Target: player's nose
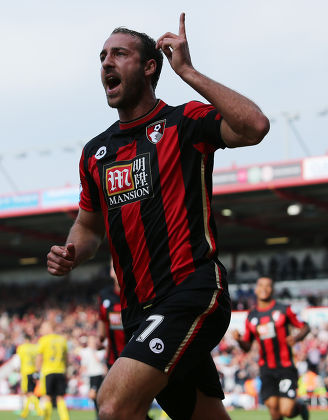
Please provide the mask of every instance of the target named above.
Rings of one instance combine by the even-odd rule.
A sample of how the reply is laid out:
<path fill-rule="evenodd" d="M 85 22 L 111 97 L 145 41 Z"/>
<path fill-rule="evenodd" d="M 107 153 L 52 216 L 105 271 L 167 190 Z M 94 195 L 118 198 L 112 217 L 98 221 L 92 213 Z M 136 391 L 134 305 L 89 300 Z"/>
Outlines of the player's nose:
<path fill-rule="evenodd" d="M 112 54 L 107 54 L 103 61 L 102 62 L 102 66 L 104 69 L 113 68 L 115 65 Z"/>

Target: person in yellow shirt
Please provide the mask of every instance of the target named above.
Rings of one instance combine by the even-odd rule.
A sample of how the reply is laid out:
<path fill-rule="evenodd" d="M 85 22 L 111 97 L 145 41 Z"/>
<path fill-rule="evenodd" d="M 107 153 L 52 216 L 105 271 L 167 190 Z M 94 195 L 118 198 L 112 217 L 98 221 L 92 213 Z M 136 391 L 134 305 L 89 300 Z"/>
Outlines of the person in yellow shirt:
<path fill-rule="evenodd" d="M 35 409 L 38 415 L 42 415 L 39 405 L 39 401 L 36 395 L 34 395 L 34 390 L 36 385 L 37 375 L 36 363 L 37 349 L 37 344 L 34 342 L 35 338 L 31 337 L 29 334 L 25 333 L 24 338 L 24 342 L 16 348 L 16 353 L 19 357 L 20 361 L 21 385 L 21 393 L 26 397 L 24 400 L 23 409 L 20 416 L 25 419 L 28 415 L 30 410 L 30 406 L 34 406 Z"/>
<path fill-rule="evenodd" d="M 52 401 L 56 401 L 59 416 L 60 420 L 69 420 L 68 410 L 64 399 L 64 395 L 66 390 L 67 349 L 67 342 L 65 337 L 56 333 L 52 323 L 45 321 L 41 326 L 40 330 L 42 337 L 39 339 L 38 344 L 36 364 L 38 370 L 40 371 L 43 391 L 45 401 L 44 410 L 44 420 L 51 420 L 52 408 Z"/>

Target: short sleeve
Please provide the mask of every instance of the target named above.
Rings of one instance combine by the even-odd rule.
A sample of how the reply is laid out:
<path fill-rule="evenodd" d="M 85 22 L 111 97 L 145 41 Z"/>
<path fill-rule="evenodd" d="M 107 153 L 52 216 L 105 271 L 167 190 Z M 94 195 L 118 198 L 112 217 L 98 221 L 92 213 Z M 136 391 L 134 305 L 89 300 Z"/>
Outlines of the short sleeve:
<path fill-rule="evenodd" d="M 104 322 L 107 322 L 107 311 L 105 307 L 101 298 L 99 298 L 99 312 L 98 310 L 99 320 L 100 320 Z"/>
<path fill-rule="evenodd" d="M 98 188 L 89 171 L 88 166 L 88 160 L 85 154 L 84 149 L 81 156 L 79 167 L 80 179 L 80 189 L 79 206 L 84 210 L 91 212 L 100 211 L 100 206 L 99 193 Z"/>
<path fill-rule="evenodd" d="M 186 104 L 184 109 L 183 116 L 182 130 L 183 138 L 186 138 L 191 141 L 194 147 L 202 153 L 211 153 L 220 148 L 224 149 L 226 146 L 221 135 L 221 128 L 222 116 L 212 105 L 194 101 L 193 101 Z"/>
<path fill-rule="evenodd" d="M 249 319 L 247 318 L 245 322 L 245 330 L 242 341 L 249 342 L 251 343 L 254 339 L 254 335 L 251 329 L 251 325 Z"/>
<path fill-rule="evenodd" d="M 305 324 L 305 322 L 301 319 L 300 319 L 299 315 L 295 312 L 293 310 L 290 305 L 289 307 L 288 305 L 286 312 L 287 317 L 292 325 L 297 328 L 302 328 Z"/>

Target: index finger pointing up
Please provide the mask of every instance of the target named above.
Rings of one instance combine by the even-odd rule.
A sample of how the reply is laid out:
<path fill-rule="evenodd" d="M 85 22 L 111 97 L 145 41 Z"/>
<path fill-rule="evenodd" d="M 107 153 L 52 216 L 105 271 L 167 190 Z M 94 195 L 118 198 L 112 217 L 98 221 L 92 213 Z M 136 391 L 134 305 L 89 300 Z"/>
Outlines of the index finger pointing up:
<path fill-rule="evenodd" d="M 180 17 L 179 26 L 179 35 L 186 36 L 185 25 L 185 13 L 181 13 Z"/>

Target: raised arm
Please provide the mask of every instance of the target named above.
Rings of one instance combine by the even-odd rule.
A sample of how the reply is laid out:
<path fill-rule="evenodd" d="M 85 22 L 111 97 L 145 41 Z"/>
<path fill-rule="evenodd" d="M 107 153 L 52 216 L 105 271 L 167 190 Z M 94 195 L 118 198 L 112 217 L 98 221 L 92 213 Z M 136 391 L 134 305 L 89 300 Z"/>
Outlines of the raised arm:
<path fill-rule="evenodd" d="M 47 256 L 47 260 L 48 272 L 53 275 L 58 276 L 64 275 L 68 273 L 76 266 L 94 256 L 104 237 L 105 231 L 103 217 L 101 212 L 89 212 L 80 208 L 78 215 L 69 233 L 65 246 L 53 245 Z"/>
<path fill-rule="evenodd" d="M 253 145 L 258 144 L 268 132 L 270 126 L 268 118 L 264 115 L 256 104 L 242 95 L 198 72 L 192 65 L 185 28 L 185 13 L 180 14 L 179 35 L 168 32 L 159 38 L 157 42 L 157 48 L 161 48 L 163 52 L 166 56 L 173 70 L 188 84 L 216 108 L 223 118 L 221 126 L 221 134 L 224 141 L 228 147 L 233 147 Z"/>

